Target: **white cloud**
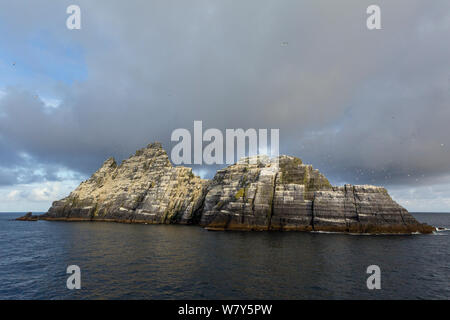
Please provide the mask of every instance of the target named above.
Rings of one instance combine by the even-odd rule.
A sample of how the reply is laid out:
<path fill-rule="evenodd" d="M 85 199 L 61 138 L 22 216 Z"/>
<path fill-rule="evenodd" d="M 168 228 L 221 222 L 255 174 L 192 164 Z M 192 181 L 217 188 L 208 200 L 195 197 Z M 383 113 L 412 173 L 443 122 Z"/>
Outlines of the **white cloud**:
<path fill-rule="evenodd" d="M 28 196 L 28 200 L 35 202 L 46 201 L 52 201 L 52 199 L 56 199 L 59 193 L 59 186 L 55 185 L 50 185 L 52 186 L 46 185 L 48 186 L 40 186 L 36 188 L 31 189 L 30 195 Z"/>
<path fill-rule="evenodd" d="M 203 179 L 205 179 L 209 178 L 210 174 L 210 173 L 207 169 L 199 168 L 195 168 L 197 169 L 193 169 L 193 174 L 198 176 Z"/>
<path fill-rule="evenodd" d="M 7 194 L 6 197 L 8 200 L 13 201 L 17 201 L 19 199 L 20 191 L 18 190 L 13 190 Z"/>

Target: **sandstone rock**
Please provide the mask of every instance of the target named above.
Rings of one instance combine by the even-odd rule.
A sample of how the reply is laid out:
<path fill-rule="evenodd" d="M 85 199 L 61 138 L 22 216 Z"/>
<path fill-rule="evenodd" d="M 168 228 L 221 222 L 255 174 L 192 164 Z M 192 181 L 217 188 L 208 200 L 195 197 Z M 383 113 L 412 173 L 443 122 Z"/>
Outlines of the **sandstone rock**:
<path fill-rule="evenodd" d="M 106 160 L 100 169 L 84 182 L 66 198 L 55 202 L 43 218 L 50 219 L 73 220 L 95 220 L 129 222 L 160 223 L 177 223 L 188 224 L 194 221 L 195 215 L 202 203 L 204 191 L 207 181 L 194 175 L 191 168 L 172 166 L 166 153 L 158 142 L 137 151 L 135 155 L 117 165 L 113 158 Z"/>
<path fill-rule="evenodd" d="M 33 212 L 28 212 L 27 214 L 23 216 L 16 219 L 16 220 L 23 221 L 36 221 L 40 218 L 37 216 L 35 216 L 31 213 Z"/>
<path fill-rule="evenodd" d="M 267 156 L 259 156 L 243 158 L 235 164 L 219 170 L 211 181 L 201 179 L 193 174 L 191 168 L 172 166 L 166 153 L 158 142 L 149 145 L 118 165 L 113 158 L 106 160 L 101 168 L 67 197 L 54 203 L 47 213 L 38 218 L 49 220 L 84 220 L 163 224 L 161 223 L 198 224 L 210 230 L 273 230 L 328 231 L 364 233 L 411 233 L 415 232 L 430 233 L 435 228 L 418 222 L 402 207 L 392 200 L 384 188 L 372 186 L 353 186 L 333 187 L 320 172 L 305 164 L 298 158 L 283 155 L 270 160 Z M 23 221 L 38 217 L 24 216 Z"/>
<path fill-rule="evenodd" d="M 239 229 L 262 230 L 311 230 L 312 210 L 312 202 L 315 190 L 327 190 L 332 188 L 327 179 L 310 165 L 304 165 L 300 159 L 283 155 L 275 159 L 270 159 L 264 155 L 254 158 L 244 158 L 236 164 L 218 171 L 208 190 L 200 224 L 211 229 Z"/>

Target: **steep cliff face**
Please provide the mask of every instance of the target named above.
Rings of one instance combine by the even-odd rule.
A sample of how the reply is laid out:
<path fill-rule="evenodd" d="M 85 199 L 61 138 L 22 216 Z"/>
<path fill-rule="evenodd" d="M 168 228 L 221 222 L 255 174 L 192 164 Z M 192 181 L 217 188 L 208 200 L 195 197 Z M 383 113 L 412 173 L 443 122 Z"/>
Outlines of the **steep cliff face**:
<path fill-rule="evenodd" d="M 172 166 L 166 153 L 158 142 L 140 150 L 119 165 L 111 158 L 105 161 L 101 168 L 67 197 L 54 203 L 47 213 L 39 217 L 28 215 L 21 220 L 83 220 L 162 224 L 163 223 L 198 224 L 211 230 L 274 230 L 329 231 L 367 233 L 393 233 L 432 232 L 434 228 L 417 222 L 406 210 L 392 200 L 384 188 L 372 186 L 353 186 L 333 187 L 321 173 L 295 157 L 283 156 L 273 159 L 263 156 L 244 158 L 235 164 L 219 170 L 211 181 L 201 179 L 193 174 L 190 168 Z"/>
<path fill-rule="evenodd" d="M 207 181 L 193 175 L 191 168 L 172 166 L 166 153 L 160 143 L 154 143 L 136 152 L 136 154 L 118 165 L 113 158 L 106 160 L 100 169 L 93 174 L 91 178 L 84 182 L 66 198 L 55 202 L 44 217 L 50 219 L 75 220 L 99 220 L 129 222 L 162 223 L 192 223 L 196 212 L 201 206 Z"/>

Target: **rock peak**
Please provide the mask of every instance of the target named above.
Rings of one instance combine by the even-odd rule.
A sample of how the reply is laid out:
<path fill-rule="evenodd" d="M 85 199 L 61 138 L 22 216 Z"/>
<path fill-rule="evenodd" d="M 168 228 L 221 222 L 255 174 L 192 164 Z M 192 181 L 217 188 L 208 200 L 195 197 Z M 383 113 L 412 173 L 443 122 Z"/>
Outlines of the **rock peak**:
<path fill-rule="evenodd" d="M 166 152 L 163 148 L 161 143 L 157 142 L 148 144 L 146 147 L 137 150 L 134 155 L 131 156 L 127 159 L 122 162 L 121 166 L 133 163 L 137 165 L 139 163 L 143 163 L 152 164 L 152 166 L 156 166 L 173 167 Z"/>

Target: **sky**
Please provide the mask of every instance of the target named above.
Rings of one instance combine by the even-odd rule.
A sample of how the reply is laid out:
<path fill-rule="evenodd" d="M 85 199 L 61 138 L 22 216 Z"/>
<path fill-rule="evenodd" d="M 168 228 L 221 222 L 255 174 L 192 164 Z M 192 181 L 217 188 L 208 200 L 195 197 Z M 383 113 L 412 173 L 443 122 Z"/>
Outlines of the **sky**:
<path fill-rule="evenodd" d="M 204 128 L 280 129 L 280 153 L 297 156 L 321 171 L 334 184 L 371 184 L 385 186 L 393 198 L 410 211 L 450 211 L 450 2 L 446 0 L 350 0 L 334 1 L 312 0 L 190 0 L 134 1 L 98 0 L 14 0 L 0 0 L 0 179 L 0 211 L 46 211 L 53 201 L 65 197 L 83 180 L 88 178 L 111 155 L 120 161 L 151 142 L 160 141 L 169 153 L 175 143 L 170 140 L 172 131 L 178 128 L 193 130 L 193 120 L 202 120 Z M 376 3 L 381 9 L 381 30 L 370 30 L 366 27 L 367 7 Z M 66 26 L 67 6 L 77 4 L 81 10 L 81 30 L 69 30 Z M 217 166 L 194 166 L 194 172 L 210 178 Z"/>

